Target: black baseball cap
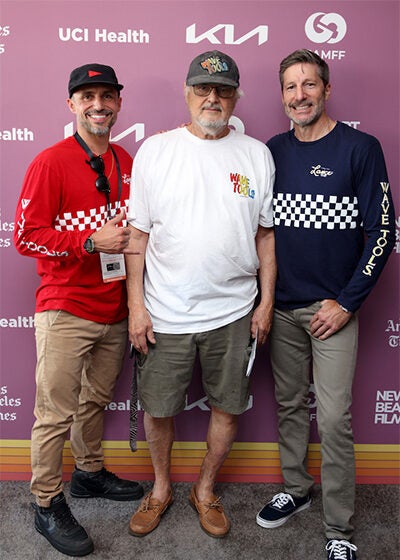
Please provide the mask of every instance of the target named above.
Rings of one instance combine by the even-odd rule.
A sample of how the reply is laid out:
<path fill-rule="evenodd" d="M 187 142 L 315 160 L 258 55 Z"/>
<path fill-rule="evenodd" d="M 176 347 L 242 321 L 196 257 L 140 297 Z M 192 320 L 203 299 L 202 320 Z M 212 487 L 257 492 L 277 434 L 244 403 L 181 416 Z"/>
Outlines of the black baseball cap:
<path fill-rule="evenodd" d="M 239 70 L 234 60 L 228 55 L 216 50 L 212 51 L 208 51 L 199 55 L 191 62 L 186 80 L 186 85 L 191 86 L 203 83 L 214 83 L 232 86 L 236 88 L 239 87 Z"/>
<path fill-rule="evenodd" d="M 69 98 L 80 87 L 91 84 L 107 84 L 112 86 L 118 91 L 122 90 L 124 86 L 118 83 L 117 77 L 113 68 L 109 66 L 95 63 L 91 64 L 86 64 L 75 69 L 71 72 L 68 86 Z"/>

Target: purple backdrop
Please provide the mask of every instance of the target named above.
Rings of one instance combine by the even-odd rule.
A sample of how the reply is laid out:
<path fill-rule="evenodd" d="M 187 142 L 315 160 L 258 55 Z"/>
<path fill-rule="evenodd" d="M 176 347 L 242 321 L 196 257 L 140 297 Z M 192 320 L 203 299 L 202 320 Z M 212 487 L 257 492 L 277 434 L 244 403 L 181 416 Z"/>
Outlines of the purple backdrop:
<path fill-rule="evenodd" d="M 395 1 L 197 1 L 115 1 L 106 3 L 95 1 L 34 1 L 2 0 L 0 27 L 1 93 L 1 164 L 0 215 L 1 301 L 0 324 L 1 348 L 0 421 L 1 439 L 29 439 L 33 417 L 35 353 L 33 328 L 34 294 L 38 281 L 33 260 L 18 255 L 12 245 L 14 211 L 25 171 L 29 163 L 38 152 L 71 133 L 74 120 L 66 105 L 68 75 L 74 67 L 90 62 L 100 62 L 114 66 L 120 81 L 124 84 L 122 109 L 113 131 L 114 139 L 134 155 L 143 139 L 160 130 L 170 129 L 188 120 L 182 89 L 189 62 L 198 53 L 216 48 L 233 56 L 239 65 L 244 96 L 238 103 L 232 125 L 263 141 L 290 126 L 281 107 L 277 69 L 281 59 L 295 49 L 305 47 L 316 51 L 327 60 L 331 69 L 332 95 L 327 108 L 330 116 L 378 136 L 384 149 L 394 198 L 399 209 L 399 3 Z M 360 352 L 355 380 L 353 413 L 356 443 L 399 443 L 399 364 L 399 243 L 396 248 L 378 286 L 361 311 Z M 276 409 L 266 346 L 258 354 L 253 379 L 251 407 L 242 419 L 238 440 L 246 442 L 276 442 Z M 203 440 L 208 416 L 203 393 L 196 377 L 188 397 L 188 409 L 178 418 L 177 439 L 190 441 Z M 127 439 L 130 372 L 128 360 L 116 389 L 114 409 L 107 412 L 106 439 L 115 440 Z M 314 395 L 310 390 L 310 414 L 315 414 Z M 313 421 L 313 441 L 318 441 Z"/>

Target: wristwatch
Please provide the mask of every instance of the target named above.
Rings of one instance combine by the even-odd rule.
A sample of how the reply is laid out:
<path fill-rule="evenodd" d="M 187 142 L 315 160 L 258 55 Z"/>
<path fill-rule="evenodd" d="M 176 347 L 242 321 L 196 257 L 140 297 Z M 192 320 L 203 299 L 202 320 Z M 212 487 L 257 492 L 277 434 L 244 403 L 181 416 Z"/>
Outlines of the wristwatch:
<path fill-rule="evenodd" d="M 95 252 L 95 245 L 93 239 L 90 237 L 88 237 L 84 243 L 83 246 L 87 253 L 91 254 Z"/>

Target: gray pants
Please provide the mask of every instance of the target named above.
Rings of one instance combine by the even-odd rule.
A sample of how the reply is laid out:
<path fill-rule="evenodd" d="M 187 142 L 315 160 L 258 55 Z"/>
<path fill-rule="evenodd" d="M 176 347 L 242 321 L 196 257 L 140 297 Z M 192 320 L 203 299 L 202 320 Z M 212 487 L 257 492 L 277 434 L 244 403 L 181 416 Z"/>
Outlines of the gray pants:
<path fill-rule="evenodd" d="M 354 315 L 345 327 L 323 342 L 311 336 L 309 327 L 310 319 L 321 306 L 318 302 L 306 308 L 287 311 L 275 310 L 273 324 L 270 336 L 271 359 L 275 385 L 275 395 L 278 403 L 279 443 L 281 466 L 286 492 L 299 497 L 306 496 L 315 481 L 307 471 L 307 452 L 310 426 L 308 402 L 311 363 L 316 396 L 318 429 L 321 442 L 321 453 L 322 457 L 321 476 L 325 531 L 327 538 L 343 538 L 349 540 L 353 532 L 351 521 L 354 511 L 355 489 L 355 463 L 350 408 L 352 398 L 351 394 L 358 346 L 358 318 Z"/>

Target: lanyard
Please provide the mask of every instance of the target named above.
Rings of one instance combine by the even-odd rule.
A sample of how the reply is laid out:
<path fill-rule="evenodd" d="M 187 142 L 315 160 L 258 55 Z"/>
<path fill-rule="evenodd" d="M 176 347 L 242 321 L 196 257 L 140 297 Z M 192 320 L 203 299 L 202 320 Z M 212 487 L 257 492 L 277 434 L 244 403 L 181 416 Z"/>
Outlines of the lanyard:
<path fill-rule="evenodd" d="M 109 144 L 110 148 L 115 159 L 118 178 L 118 191 L 117 208 L 119 204 L 122 192 L 122 179 L 119 161 L 116 153 L 111 144 Z M 102 156 L 95 156 L 93 152 L 91 151 L 89 147 L 79 134 L 78 132 L 75 132 L 74 136 L 77 141 L 86 153 L 90 159 L 98 157 Z M 109 192 L 105 192 L 106 199 L 107 203 L 107 212 L 110 218 L 110 206 Z"/>

